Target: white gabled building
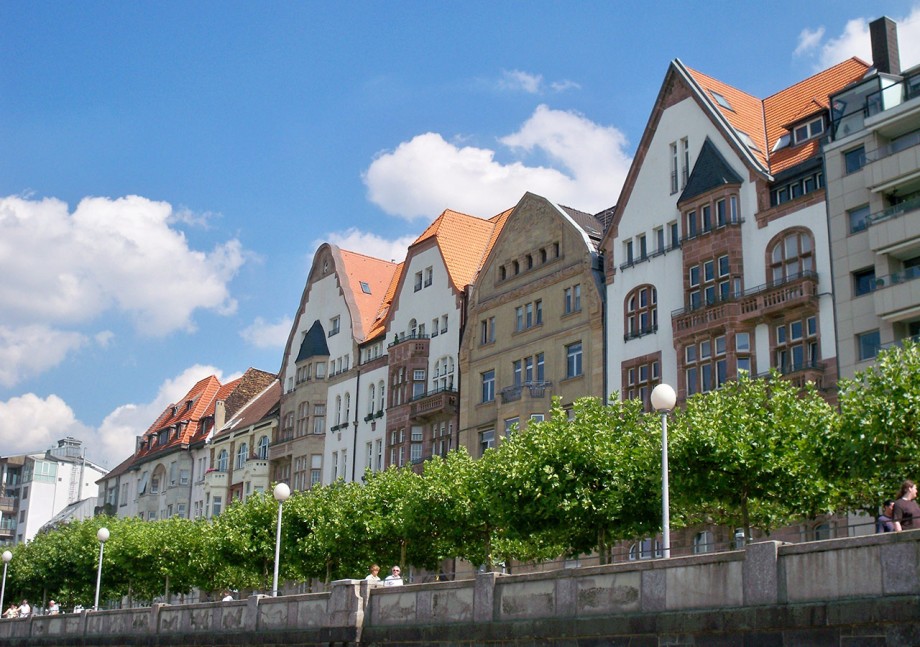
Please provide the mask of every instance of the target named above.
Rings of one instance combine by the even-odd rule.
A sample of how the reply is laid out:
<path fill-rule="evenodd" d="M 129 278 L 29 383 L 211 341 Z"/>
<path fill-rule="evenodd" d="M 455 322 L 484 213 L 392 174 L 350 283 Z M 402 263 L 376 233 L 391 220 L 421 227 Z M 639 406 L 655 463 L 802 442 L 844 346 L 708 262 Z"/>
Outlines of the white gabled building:
<path fill-rule="evenodd" d="M 711 390 L 745 370 L 758 375 L 774 368 L 797 382 L 813 381 L 833 399 L 837 370 L 830 259 L 821 146 L 829 121 L 828 95 L 861 77 L 868 67 L 857 59 L 849 59 L 762 100 L 689 68 L 677 59 L 670 65 L 619 199 L 614 219 L 604 238 L 607 285 L 607 358 L 608 390 L 647 401 L 651 389 L 662 381 L 674 386 L 681 401 L 694 394 Z"/>
<path fill-rule="evenodd" d="M 324 244 L 317 250 L 285 351 L 280 376 L 283 386 L 281 401 L 281 425 L 269 453 L 273 481 L 286 481 L 296 490 L 308 489 L 318 482 L 329 483 L 339 479 L 354 480 L 361 477 L 355 465 L 356 455 L 370 442 L 382 438 L 384 424 L 365 420 L 367 385 L 361 376 L 359 351 L 366 342 L 373 348 L 373 336 L 381 332 L 376 324 L 397 264 L 340 249 L 332 244 Z"/>

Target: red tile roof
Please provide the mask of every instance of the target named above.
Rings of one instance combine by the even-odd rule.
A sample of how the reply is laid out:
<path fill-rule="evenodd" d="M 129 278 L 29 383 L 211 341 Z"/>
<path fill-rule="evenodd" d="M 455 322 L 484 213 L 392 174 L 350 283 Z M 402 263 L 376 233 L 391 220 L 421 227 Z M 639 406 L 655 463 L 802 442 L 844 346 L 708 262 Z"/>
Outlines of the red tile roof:
<path fill-rule="evenodd" d="M 352 327 L 357 341 L 363 341 L 367 338 L 368 332 L 372 330 L 380 308 L 383 303 L 394 274 L 399 266 L 395 263 L 340 249 L 339 252 L 343 267 L 339 273 L 340 279 L 345 278 L 353 301 L 346 298 L 346 302 L 354 303 L 357 311 L 352 313 Z M 363 290 L 362 282 L 368 286 L 368 293 Z"/>
<path fill-rule="evenodd" d="M 752 154 L 772 175 L 820 154 L 820 146 L 818 140 L 811 140 L 797 146 L 788 146 L 771 153 L 780 136 L 788 133 L 792 124 L 827 110 L 829 95 L 860 79 L 869 68 L 868 64 L 854 57 L 808 78 L 761 100 L 700 72 L 685 67 L 691 77 L 704 91 L 706 100 L 726 119 L 733 129 L 745 132 L 760 150 L 751 150 Z M 718 102 L 713 92 L 723 95 L 730 105 L 731 110 Z"/>
<path fill-rule="evenodd" d="M 410 245 L 410 250 L 433 237 L 441 252 L 449 277 L 455 289 L 462 292 L 473 279 L 481 264 L 495 227 L 494 222 L 447 209 Z"/>

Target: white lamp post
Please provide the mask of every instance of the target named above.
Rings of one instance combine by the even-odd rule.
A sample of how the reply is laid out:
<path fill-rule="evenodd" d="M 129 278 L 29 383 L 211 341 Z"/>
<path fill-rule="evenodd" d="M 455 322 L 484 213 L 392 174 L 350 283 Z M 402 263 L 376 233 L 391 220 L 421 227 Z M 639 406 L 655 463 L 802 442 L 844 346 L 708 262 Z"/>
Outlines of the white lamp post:
<path fill-rule="evenodd" d="M 101 581 L 102 565 L 105 542 L 109 539 L 110 533 L 108 529 L 102 526 L 97 532 L 97 539 L 100 545 L 100 549 L 97 572 L 97 577 L 94 610 L 98 610 L 99 606 L 99 602 Z"/>
<path fill-rule="evenodd" d="M 651 406 L 661 414 L 662 436 L 662 529 L 663 557 L 670 558 L 669 496 L 668 438 L 667 433 L 667 415 L 674 407 L 676 403 L 676 394 L 673 388 L 667 384 L 661 383 L 654 388 L 651 394 Z"/>
<path fill-rule="evenodd" d="M 8 549 L 2 553 L 3 570 L 2 583 L 0 586 L 0 611 L 3 611 L 3 604 L 5 593 L 5 582 L 7 574 L 7 567 L 12 558 L 12 554 Z"/>
<path fill-rule="evenodd" d="M 284 483 L 278 483 L 273 490 L 273 496 L 279 502 L 278 509 L 274 569 L 272 596 L 276 597 L 278 593 L 279 565 L 281 536 L 282 512 L 283 504 L 289 497 L 291 492 L 289 486 Z"/>

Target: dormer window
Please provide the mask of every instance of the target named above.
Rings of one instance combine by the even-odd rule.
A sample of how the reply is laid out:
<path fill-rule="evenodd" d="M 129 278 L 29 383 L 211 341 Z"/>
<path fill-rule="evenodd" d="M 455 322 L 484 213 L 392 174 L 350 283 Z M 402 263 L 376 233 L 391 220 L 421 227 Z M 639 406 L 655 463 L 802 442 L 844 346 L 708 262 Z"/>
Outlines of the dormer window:
<path fill-rule="evenodd" d="M 824 120 L 823 115 L 812 119 L 793 128 L 794 143 L 799 144 L 810 139 L 821 136 L 824 132 Z"/>
<path fill-rule="evenodd" d="M 722 95 L 714 90 L 710 90 L 710 92 L 715 101 L 722 107 L 734 112 L 734 110 L 726 98 Z"/>

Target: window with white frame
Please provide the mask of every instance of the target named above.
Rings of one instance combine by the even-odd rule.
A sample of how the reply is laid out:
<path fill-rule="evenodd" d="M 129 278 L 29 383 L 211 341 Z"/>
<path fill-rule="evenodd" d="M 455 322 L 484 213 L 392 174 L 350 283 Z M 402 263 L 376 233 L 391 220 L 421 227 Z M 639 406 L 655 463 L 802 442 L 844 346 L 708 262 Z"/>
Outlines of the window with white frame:
<path fill-rule="evenodd" d="M 495 370 L 489 370 L 481 373 L 481 403 L 487 403 L 495 401 Z"/>
<path fill-rule="evenodd" d="M 245 465 L 246 460 L 248 456 L 248 444 L 244 442 L 238 445 L 237 451 L 236 462 L 235 468 L 240 469 Z"/>
<path fill-rule="evenodd" d="M 686 384 L 688 396 L 698 393 L 711 391 L 720 387 L 727 379 L 727 351 L 725 335 L 718 335 L 713 337 L 685 346 L 684 351 Z"/>
<path fill-rule="evenodd" d="M 536 300 L 515 308 L 515 330 L 518 332 L 529 329 L 535 326 L 542 325 L 543 321 L 542 300 Z"/>
<path fill-rule="evenodd" d="M 583 366 L 582 343 L 583 342 L 579 341 L 565 346 L 566 356 L 566 378 L 571 378 L 583 375 Z"/>
<path fill-rule="evenodd" d="M 817 320 L 816 316 L 811 316 L 803 319 L 795 319 L 778 324 L 773 327 L 775 347 L 774 358 L 774 366 L 782 373 L 796 372 L 816 365 L 819 358 Z"/>
<path fill-rule="evenodd" d="M 630 292 L 626 298 L 625 329 L 624 333 L 627 340 L 639 337 L 656 332 L 658 327 L 657 308 L 657 291 L 655 287 L 650 285 L 641 285 Z"/>
<path fill-rule="evenodd" d="M 815 261 L 814 256 L 814 244 L 810 233 L 803 231 L 794 231 L 785 235 L 773 244 L 770 254 L 771 261 L 770 268 L 770 279 L 773 284 L 780 284 L 786 281 L 798 278 L 814 270 Z"/>

